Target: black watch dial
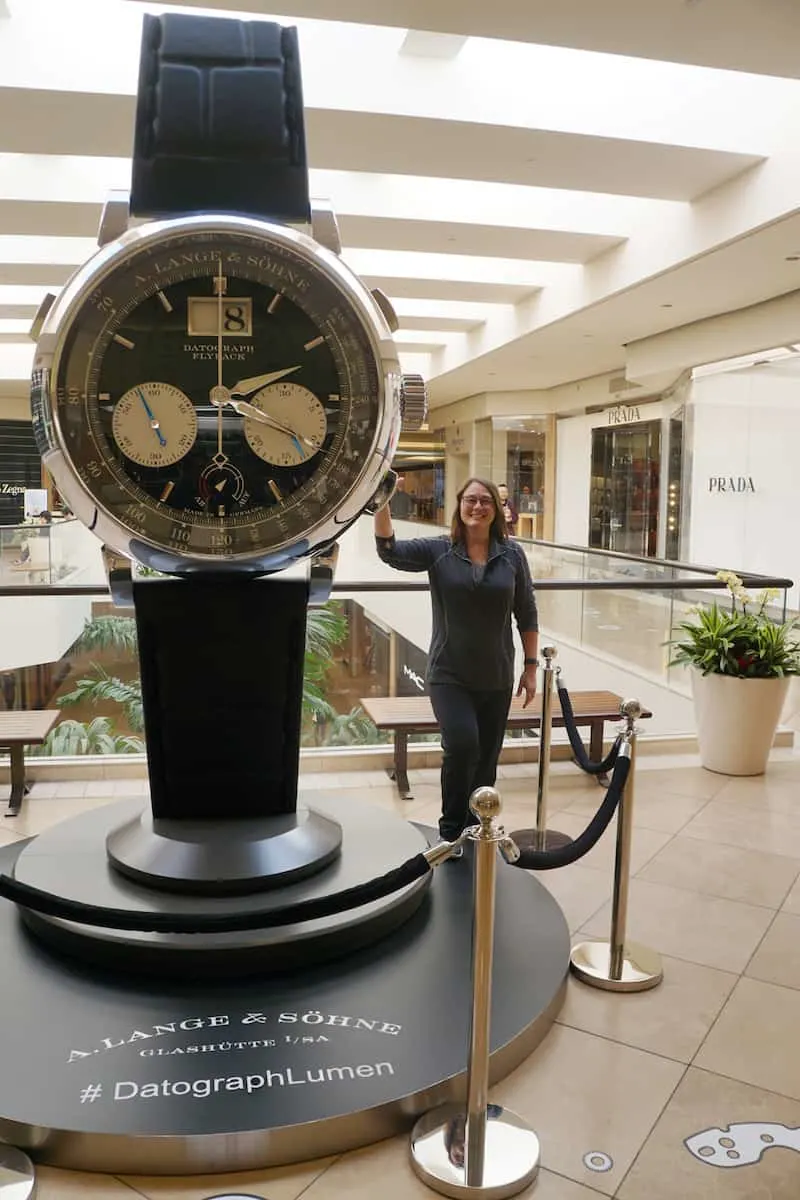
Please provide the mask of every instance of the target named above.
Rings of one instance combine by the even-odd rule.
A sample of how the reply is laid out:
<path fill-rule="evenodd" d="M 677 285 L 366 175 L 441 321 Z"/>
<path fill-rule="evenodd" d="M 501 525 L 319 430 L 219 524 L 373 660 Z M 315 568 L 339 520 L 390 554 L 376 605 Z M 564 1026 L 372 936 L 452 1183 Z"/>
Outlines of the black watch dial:
<path fill-rule="evenodd" d="M 55 367 L 55 408 L 62 441 L 80 477 L 102 507 L 137 538 L 186 556 L 237 557 L 299 541 L 341 504 L 358 479 L 372 451 L 382 403 L 382 381 L 369 333 L 335 281 L 288 246 L 236 231 L 213 231 L 195 227 L 138 247 L 110 271 L 74 314 Z"/>

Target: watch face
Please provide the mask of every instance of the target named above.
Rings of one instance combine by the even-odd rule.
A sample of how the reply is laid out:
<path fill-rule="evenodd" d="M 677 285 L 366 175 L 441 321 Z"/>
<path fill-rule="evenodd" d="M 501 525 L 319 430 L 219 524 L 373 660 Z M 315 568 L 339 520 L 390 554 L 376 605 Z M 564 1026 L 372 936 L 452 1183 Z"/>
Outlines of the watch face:
<path fill-rule="evenodd" d="M 54 356 L 50 391 L 58 440 L 87 491 L 133 539 L 195 559 L 248 557 L 299 542 L 344 503 L 372 457 L 383 419 L 384 381 L 373 335 L 333 271 L 321 269 L 313 254 L 281 231 L 245 222 L 165 222 L 152 237 L 144 234 L 109 257 L 107 269 L 74 297 Z"/>

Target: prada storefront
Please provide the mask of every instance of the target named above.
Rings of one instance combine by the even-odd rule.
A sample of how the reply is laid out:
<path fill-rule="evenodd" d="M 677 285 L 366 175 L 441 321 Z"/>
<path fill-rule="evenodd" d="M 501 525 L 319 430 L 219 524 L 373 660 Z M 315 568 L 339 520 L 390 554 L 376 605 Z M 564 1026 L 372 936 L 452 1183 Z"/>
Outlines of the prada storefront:
<path fill-rule="evenodd" d="M 643 557 L 680 558 L 684 454 L 684 408 L 676 398 L 652 403 L 622 404 L 581 416 L 558 421 L 558 472 L 557 541 Z"/>

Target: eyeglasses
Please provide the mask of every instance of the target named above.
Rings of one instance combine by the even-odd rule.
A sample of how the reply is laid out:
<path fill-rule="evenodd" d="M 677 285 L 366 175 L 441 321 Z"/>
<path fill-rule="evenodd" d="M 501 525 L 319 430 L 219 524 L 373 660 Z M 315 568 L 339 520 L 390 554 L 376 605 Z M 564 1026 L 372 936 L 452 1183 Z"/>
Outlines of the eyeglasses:
<path fill-rule="evenodd" d="M 464 495 L 461 499 L 463 504 L 468 508 L 485 507 L 494 507 L 494 500 L 489 496 Z"/>

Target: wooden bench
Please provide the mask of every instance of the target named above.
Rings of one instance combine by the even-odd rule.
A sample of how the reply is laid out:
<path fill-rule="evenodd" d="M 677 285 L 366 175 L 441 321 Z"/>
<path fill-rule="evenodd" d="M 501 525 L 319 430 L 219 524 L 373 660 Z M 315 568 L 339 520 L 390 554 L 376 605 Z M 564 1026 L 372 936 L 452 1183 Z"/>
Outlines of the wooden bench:
<path fill-rule="evenodd" d="M 25 745 L 42 744 L 52 728 L 61 716 L 60 710 L 20 711 L 0 712 L 0 751 L 9 751 L 11 767 L 11 794 L 5 817 L 15 817 L 20 811 L 24 795 L 28 788 L 25 780 L 24 749 Z"/>
<path fill-rule="evenodd" d="M 395 780 L 402 799 L 411 799 L 408 777 L 408 737 L 410 733 L 429 733 L 439 731 L 439 726 L 427 696 L 409 697 L 375 697 L 361 698 L 360 703 L 377 728 L 394 731 L 394 765 L 388 774 Z M 570 693 L 576 725 L 590 728 L 589 759 L 598 763 L 603 757 L 604 731 L 605 723 L 619 721 L 622 697 L 609 691 L 579 691 Z M 541 695 L 537 695 L 527 710 L 522 708 L 522 697 L 512 699 L 507 725 L 507 729 L 537 729 L 541 720 Z M 556 691 L 552 711 L 552 727 L 564 727 L 565 723 Z M 652 712 L 643 710 L 642 718 L 651 718 Z"/>

